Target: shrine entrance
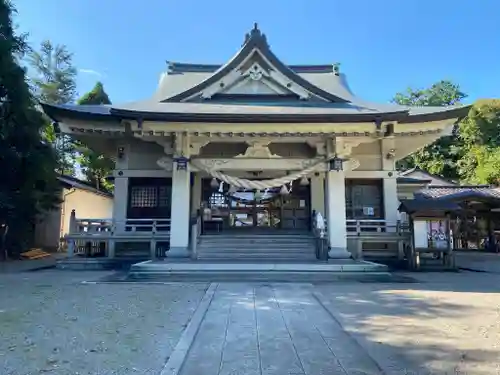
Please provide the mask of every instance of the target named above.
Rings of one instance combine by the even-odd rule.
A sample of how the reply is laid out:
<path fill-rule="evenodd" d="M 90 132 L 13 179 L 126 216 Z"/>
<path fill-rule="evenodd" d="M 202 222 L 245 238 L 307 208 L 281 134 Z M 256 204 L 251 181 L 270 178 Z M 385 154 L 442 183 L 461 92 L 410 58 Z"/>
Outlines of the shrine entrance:
<path fill-rule="evenodd" d="M 282 229 L 291 230 L 310 230 L 310 185 L 301 185 L 297 182 L 293 182 L 289 194 L 282 194 L 281 188 L 274 188 L 261 191 L 240 189 L 229 191 L 229 187 L 222 183 L 217 189 L 210 186 L 210 179 L 203 179 L 203 200 L 202 205 L 204 212 L 204 219 L 207 228 L 211 226 L 217 227 L 217 230 L 278 230 Z"/>

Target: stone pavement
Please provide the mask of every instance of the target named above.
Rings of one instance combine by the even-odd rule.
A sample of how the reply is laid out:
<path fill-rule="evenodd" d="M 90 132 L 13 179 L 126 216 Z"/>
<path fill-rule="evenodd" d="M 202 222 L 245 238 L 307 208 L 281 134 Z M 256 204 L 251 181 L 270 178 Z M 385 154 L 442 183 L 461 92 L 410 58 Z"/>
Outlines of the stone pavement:
<path fill-rule="evenodd" d="M 310 284 L 225 284 L 219 284 L 180 373 L 182 375 L 227 375 L 231 374 L 262 375 L 299 375 L 344 374 L 342 375 L 383 374 L 377 365 L 351 337 L 343 329 L 315 297 Z"/>
<path fill-rule="evenodd" d="M 423 375 L 500 375 L 500 274 L 473 272 L 447 273 L 435 272 L 402 274 L 417 280 L 409 283 L 336 282 L 319 284 L 281 283 L 178 283 L 163 282 L 139 283 L 115 282 L 111 272 L 45 270 L 38 272 L 0 274 L 0 375 L 32 375 L 46 373 L 61 375 L 117 375 L 264 374 Z"/>
<path fill-rule="evenodd" d="M 500 254 L 496 253 L 487 253 L 476 251 L 463 251 L 461 252 L 455 252 L 456 264 L 459 268 L 467 269 L 476 271 L 480 272 L 484 272 L 500 274 Z"/>

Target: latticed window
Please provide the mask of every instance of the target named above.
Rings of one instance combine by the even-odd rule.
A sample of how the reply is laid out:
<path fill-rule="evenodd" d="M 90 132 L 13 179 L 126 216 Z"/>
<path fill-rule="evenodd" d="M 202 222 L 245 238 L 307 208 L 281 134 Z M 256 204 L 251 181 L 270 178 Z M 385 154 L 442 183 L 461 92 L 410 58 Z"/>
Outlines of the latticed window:
<path fill-rule="evenodd" d="M 170 187 L 162 186 L 158 188 L 158 203 L 159 207 L 170 207 L 171 193 Z"/>
<path fill-rule="evenodd" d="M 350 179 L 346 181 L 346 215 L 348 219 L 379 219 L 383 217 L 382 180 Z"/>
<path fill-rule="evenodd" d="M 217 192 L 213 192 L 210 196 L 208 201 L 210 209 L 211 208 L 224 208 L 228 207 L 227 201 L 225 195 L 221 193 Z"/>
<path fill-rule="evenodd" d="M 131 190 L 130 206 L 134 208 L 157 207 L 158 205 L 158 199 L 157 188 L 153 186 L 139 186 L 135 187 L 132 187 Z"/>

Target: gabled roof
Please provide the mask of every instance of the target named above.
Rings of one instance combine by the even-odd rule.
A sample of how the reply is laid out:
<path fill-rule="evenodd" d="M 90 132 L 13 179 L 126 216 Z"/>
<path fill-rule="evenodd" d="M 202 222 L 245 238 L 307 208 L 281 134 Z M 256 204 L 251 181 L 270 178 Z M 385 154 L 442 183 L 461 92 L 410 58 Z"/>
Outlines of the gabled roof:
<path fill-rule="evenodd" d="M 376 125 L 384 121 L 396 121 L 401 124 L 448 120 L 455 120 L 466 115 L 470 107 L 412 107 L 393 104 L 382 104 L 365 101 L 353 94 L 344 75 L 340 73 L 335 65 L 286 65 L 278 59 L 270 49 L 265 35 L 255 26 L 247 35 L 242 47 L 233 58 L 223 65 L 203 64 L 169 63 L 169 70 L 162 75 L 157 92 L 148 100 L 105 106 L 52 105 L 42 102 L 43 111 L 55 121 L 70 119 L 119 121 L 124 119 L 179 122 L 264 123 L 274 122 L 289 123 L 336 123 L 372 122 Z M 254 94 L 246 92 L 227 95 L 225 81 L 231 82 L 230 88 L 239 87 L 238 83 L 253 81 L 260 83 L 264 74 L 265 87 L 277 95 L 265 93 Z"/>
<path fill-rule="evenodd" d="M 265 34 L 262 33 L 256 23 L 253 29 L 246 36 L 242 48 L 238 51 L 236 55 L 225 64 L 221 66 L 211 75 L 201 82 L 185 91 L 164 100 L 170 102 L 178 102 L 188 98 L 200 92 L 207 87 L 218 81 L 229 73 L 254 54 L 259 54 L 264 58 L 263 65 L 267 65 L 266 60 L 272 65 L 271 69 L 275 68 L 292 82 L 288 84 L 296 84 L 302 87 L 321 98 L 331 102 L 342 103 L 348 102 L 348 100 L 324 90 L 314 85 L 300 76 L 292 69 L 281 62 L 270 49 Z"/>
<path fill-rule="evenodd" d="M 429 179 L 421 179 L 405 177 L 397 177 L 397 182 L 398 184 L 419 185 L 423 185 L 431 182 L 431 180 Z"/>
<path fill-rule="evenodd" d="M 101 195 L 112 198 L 114 195 L 102 189 L 98 189 L 92 185 L 87 182 L 71 176 L 61 175 L 56 178 L 62 183 L 62 185 L 67 188 L 74 188 L 84 190 L 96 194 Z"/>
<path fill-rule="evenodd" d="M 404 171 L 399 172 L 399 176 L 403 177 L 407 177 L 413 173 L 418 172 L 423 174 L 429 177 L 429 179 L 424 179 L 427 181 L 431 182 L 433 178 L 434 179 L 437 179 L 445 182 L 451 185 L 457 185 L 457 183 L 444 177 L 439 175 L 433 174 L 425 170 L 420 168 L 418 166 L 406 170 Z M 415 177 L 410 177 L 413 178 Z"/>

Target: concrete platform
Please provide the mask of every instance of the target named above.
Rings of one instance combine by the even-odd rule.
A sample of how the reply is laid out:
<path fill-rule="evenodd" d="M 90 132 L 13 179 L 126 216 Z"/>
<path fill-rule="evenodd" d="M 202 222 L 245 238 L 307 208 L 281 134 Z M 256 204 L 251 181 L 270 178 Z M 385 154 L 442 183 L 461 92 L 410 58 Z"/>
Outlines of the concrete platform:
<path fill-rule="evenodd" d="M 66 270 L 88 270 L 92 271 L 97 270 L 107 270 L 128 269 L 132 265 L 138 262 L 141 259 L 133 258 L 108 258 L 102 257 L 96 258 L 74 257 L 70 257 L 59 260 L 56 264 L 56 268 Z"/>
<path fill-rule="evenodd" d="M 311 282 L 332 281 L 342 279 L 355 279 L 386 278 L 390 277 L 387 266 L 367 261 L 343 260 L 336 260 L 328 262 L 278 262 L 268 263 L 248 262 L 178 261 L 169 259 L 162 261 L 147 261 L 133 264 L 129 272 L 129 279 L 153 279 L 178 281 L 269 281 L 292 282 Z"/>

